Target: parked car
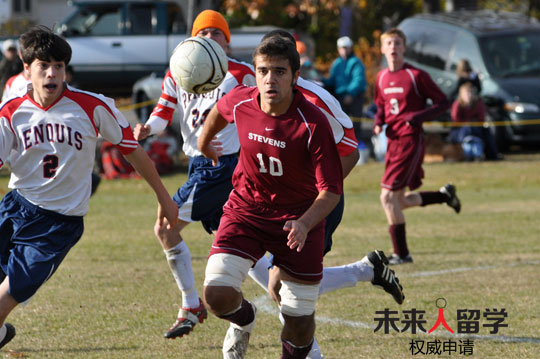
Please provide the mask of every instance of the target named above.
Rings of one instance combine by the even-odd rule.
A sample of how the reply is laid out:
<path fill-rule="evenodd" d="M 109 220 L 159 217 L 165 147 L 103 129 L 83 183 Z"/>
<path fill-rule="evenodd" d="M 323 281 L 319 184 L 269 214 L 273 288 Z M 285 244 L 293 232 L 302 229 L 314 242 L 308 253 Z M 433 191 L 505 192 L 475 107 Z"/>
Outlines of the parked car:
<path fill-rule="evenodd" d="M 466 58 L 478 74 L 482 82 L 482 96 L 488 107 L 488 121 L 506 121 L 504 126 L 493 127 L 499 147 L 503 149 L 513 143 L 540 143 L 540 125 L 518 123 L 522 120 L 540 119 L 540 23 L 535 19 L 515 13 L 481 10 L 483 11 L 462 11 L 433 14 L 421 14 L 403 20 L 398 27 L 406 34 L 407 40 L 406 61 L 422 69 L 426 70 L 447 96 L 454 90 L 457 81 L 456 66 L 459 59 Z"/>
<path fill-rule="evenodd" d="M 178 2 L 167 0 L 95 0 L 93 1 L 73 1 L 74 11 L 58 25 L 56 32 L 66 38 L 73 50 L 71 62 L 74 72 L 74 81 L 80 88 L 111 94 L 129 94 L 136 80 L 155 71 L 162 72 L 168 65 L 170 56 L 177 45 L 186 38 L 186 21 Z M 261 34 L 244 31 L 240 36 L 234 36 L 230 44 L 230 52 L 243 53 L 260 41 Z"/>

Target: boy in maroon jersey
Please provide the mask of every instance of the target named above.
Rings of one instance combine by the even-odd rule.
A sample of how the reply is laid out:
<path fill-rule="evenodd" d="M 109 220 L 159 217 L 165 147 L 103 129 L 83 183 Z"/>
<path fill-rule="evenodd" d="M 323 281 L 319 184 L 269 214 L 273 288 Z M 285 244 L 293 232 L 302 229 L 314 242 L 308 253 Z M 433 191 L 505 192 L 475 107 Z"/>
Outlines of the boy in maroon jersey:
<path fill-rule="evenodd" d="M 459 214 L 460 204 L 454 185 L 447 184 L 438 191 L 422 192 L 405 192 L 406 186 L 412 191 L 421 186 L 424 175 L 422 166 L 425 150 L 424 133 L 422 123 L 442 113 L 450 106 L 446 97 L 432 80 L 427 73 L 404 62 L 406 39 L 402 31 L 394 28 L 387 31 L 381 35 L 381 51 L 388 63 L 388 68 L 382 70 L 378 73 L 375 89 L 375 102 L 378 109 L 374 120 L 373 132 L 377 135 L 382 131 L 383 125 L 387 125 L 386 134 L 389 139 L 385 161 L 385 171 L 381 183 L 382 189 L 380 199 L 389 224 L 389 230 L 395 252 L 389 259 L 390 264 L 398 264 L 412 262 L 406 241 L 404 209 L 416 206 L 423 206 L 439 203 L 446 203 Z M 430 107 L 425 104 L 428 97 L 434 104 Z"/>
<path fill-rule="evenodd" d="M 319 109 L 305 99 L 301 92 L 294 89 L 299 73 L 299 56 L 292 42 L 279 37 L 265 39 L 253 54 L 257 87 L 239 86 L 220 99 L 207 118 L 197 145 L 202 153 L 218 164 L 218 151 L 211 144 L 212 137 L 229 122 L 236 122 L 241 147 L 240 158 L 233 177 L 233 190 L 225 206 L 220 225 L 209 256 L 204 287 L 204 299 L 206 307 L 217 316 L 231 322 L 223 347 L 224 358 L 243 358 L 247 348 L 250 333 L 254 325 L 256 308 L 243 297 L 240 289 L 249 269 L 267 251 L 274 253 L 274 264 L 282 268 L 281 310 L 285 318 L 285 325 L 281 334 L 283 358 L 305 358 L 310 350 L 315 329 L 314 310 L 321 278 L 324 235 L 324 219 L 338 202 L 342 191 L 343 176 L 339 157 L 328 121 Z"/>

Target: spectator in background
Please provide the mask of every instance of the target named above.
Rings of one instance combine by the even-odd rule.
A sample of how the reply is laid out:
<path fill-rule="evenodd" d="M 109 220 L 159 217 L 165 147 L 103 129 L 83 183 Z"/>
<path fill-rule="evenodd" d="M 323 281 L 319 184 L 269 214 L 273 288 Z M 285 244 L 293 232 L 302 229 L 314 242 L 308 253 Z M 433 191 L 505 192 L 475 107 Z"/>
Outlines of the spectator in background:
<path fill-rule="evenodd" d="M 21 60 L 18 55 L 17 50 L 17 44 L 14 40 L 8 39 L 3 42 L 2 46 L 3 58 L 0 62 L 0 91 L 4 92 L 3 91 L 5 85 L 9 78 L 23 71 L 23 65 Z M 2 95 L 0 92 L 0 97 Z"/>
<path fill-rule="evenodd" d="M 458 61 L 456 69 L 456 73 L 458 77 L 455 89 L 452 92 L 450 96 L 450 101 L 454 101 L 458 95 L 458 92 L 462 84 L 466 82 L 470 82 L 475 88 L 478 95 L 480 94 L 482 89 L 480 80 L 478 74 L 472 70 L 472 67 L 467 59 L 462 59 Z"/>
<path fill-rule="evenodd" d="M 466 159 L 471 160 L 481 160 L 484 158 L 491 160 L 496 160 L 501 158 L 492 134 L 489 129 L 483 126 L 485 119 L 486 109 L 482 99 L 478 96 L 476 84 L 472 81 L 465 81 L 460 87 L 458 93 L 458 98 L 452 103 L 451 114 L 452 120 L 457 123 L 472 122 L 478 122 L 478 125 L 466 125 L 452 128 L 450 135 L 451 142 L 461 144 Z"/>
<path fill-rule="evenodd" d="M 366 88 L 365 68 L 361 60 L 353 53 L 353 41 L 347 36 L 342 36 L 337 41 L 337 45 L 339 56 L 331 65 L 329 77 L 323 79 L 324 86 L 332 92 L 339 101 L 344 111 L 352 117 L 361 117 L 363 110 L 364 95 Z"/>
<path fill-rule="evenodd" d="M 296 41 L 296 48 L 300 56 L 300 76 L 305 79 L 315 82 L 320 85 L 320 76 L 317 70 L 314 68 L 313 63 L 307 53 L 307 48 L 304 42 L 300 41 Z"/>

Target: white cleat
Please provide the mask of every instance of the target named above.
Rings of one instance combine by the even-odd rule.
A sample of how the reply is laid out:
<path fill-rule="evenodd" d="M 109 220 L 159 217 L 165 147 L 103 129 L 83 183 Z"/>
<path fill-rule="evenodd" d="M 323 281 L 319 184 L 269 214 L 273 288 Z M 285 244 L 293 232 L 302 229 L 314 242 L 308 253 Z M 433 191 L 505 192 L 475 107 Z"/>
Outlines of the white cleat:
<path fill-rule="evenodd" d="M 254 320 L 249 324 L 245 326 L 241 327 L 233 323 L 231 323 L 225 337 L 222 350 L 224 359 L 243 359 L 248 348 L 250 334 L 255 324 L 256 318 L 256 314 L 257 310 L 254 304 L 250 303 L 253 308 L 255 316 Z"/>

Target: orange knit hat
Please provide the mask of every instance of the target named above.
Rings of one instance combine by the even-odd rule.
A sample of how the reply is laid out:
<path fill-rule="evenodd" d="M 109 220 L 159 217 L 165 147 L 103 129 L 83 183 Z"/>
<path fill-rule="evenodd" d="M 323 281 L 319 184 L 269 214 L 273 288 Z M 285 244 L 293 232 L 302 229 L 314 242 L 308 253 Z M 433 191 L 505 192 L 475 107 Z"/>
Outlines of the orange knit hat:
<path fill-rule="evenodd" d="M 230 32 L 228 24 L 224 17 L 218 12 L 211 10 L 204 10 L 198 15 L 194 21 L 191 35 L 196 36 L 198 32 L 206 28 L 216 28 L 221 30 L 224 34 L 226 38 L 228 43 L 230 42 Z"/>

